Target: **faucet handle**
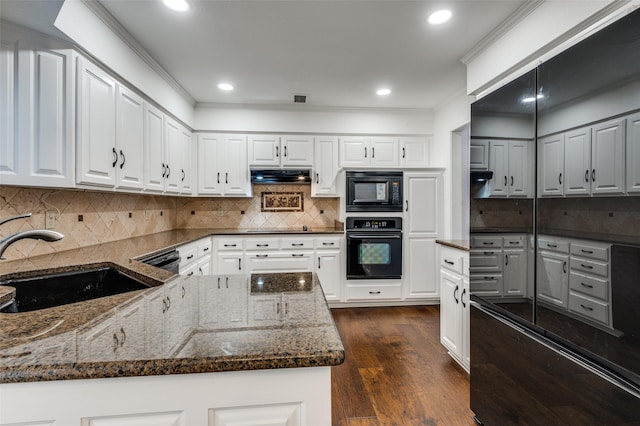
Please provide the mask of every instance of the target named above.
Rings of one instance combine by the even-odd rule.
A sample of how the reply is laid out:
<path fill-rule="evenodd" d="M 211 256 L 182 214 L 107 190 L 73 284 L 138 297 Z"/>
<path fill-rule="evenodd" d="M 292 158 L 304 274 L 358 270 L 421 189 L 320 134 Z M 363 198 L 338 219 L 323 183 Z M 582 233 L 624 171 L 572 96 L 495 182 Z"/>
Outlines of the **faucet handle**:
<path fill-rule="evenodd" d="M 28 218 L 32 216 L 32 213 L 25 213 L 27 214 L 23 214 L 14 216 L 1 220 L 0 221 L 0 226 L 10 221 L 18 219 Z"/>

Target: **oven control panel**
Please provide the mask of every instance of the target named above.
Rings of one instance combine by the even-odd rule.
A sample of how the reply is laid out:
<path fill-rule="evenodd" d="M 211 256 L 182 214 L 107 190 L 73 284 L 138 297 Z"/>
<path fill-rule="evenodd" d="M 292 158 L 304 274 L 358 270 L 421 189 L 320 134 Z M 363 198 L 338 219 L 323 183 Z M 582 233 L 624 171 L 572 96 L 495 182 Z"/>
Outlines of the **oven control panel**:
<path fill-rule="evenodd" d="M 346 228 L 349 229 L 374 230 L 402 230 L 402 218 L 396 217 L 386 217 L 382 218 L 364 217 L 362 218 L 354 217 L 347 218 Z"/>

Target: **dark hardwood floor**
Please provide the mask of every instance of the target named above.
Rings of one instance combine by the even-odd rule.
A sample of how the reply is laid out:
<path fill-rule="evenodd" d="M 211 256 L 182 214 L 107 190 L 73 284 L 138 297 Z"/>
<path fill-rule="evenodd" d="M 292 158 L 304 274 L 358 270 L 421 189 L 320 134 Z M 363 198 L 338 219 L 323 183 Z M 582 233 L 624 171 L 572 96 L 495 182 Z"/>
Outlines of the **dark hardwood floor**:
<path fill-rule="evenodd" d="M 466 372 L 451 359 L 439 340 L 439 306 L 417 306 L 412 307 L 356 308 L 333 309 L 332 313 L 344 345 L 346 354 L 345 364 L 332 367 L 332 426 L 415 425 L 474 425 L 469 407 L 469 378 Z"/>

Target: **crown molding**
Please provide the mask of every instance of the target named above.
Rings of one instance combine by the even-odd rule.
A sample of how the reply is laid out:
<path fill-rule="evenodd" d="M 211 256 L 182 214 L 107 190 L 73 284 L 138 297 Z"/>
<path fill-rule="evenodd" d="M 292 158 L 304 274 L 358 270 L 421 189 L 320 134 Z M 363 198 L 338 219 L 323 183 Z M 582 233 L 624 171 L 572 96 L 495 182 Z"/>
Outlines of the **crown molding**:
<path fill-rule="evenodd" d="M 466 65 L 482 52 L 490 45 L 505 34 L 546 1 L 544 0 L 531 0 L 524 3 L 487 35 L 483 38 L 469 51 L 459 60 Z"/>
<path fill-rule="evenodd" d="M 155 72 L 192 105 L 196 103 L 195 99 L 179 84 L 177 80 L 162 67 L 144 48 L 108 11 L 98 0 L 81 0 L 83 4 L 87 6 L 93 13 L 141 59 Z"/>
<path fill-rule="evenodd" d="M 373 112 L 392 113 L 397 113 L 428 114 L 433 113 L 434 108 L 412 108 L 400 107 L 396 108 L 390 107 L 359 107 L 337 106 L 307 105 L 275 104 L 267 104 L 231 103 L 197 102 L 194 109 L 203 108 L 215 108 L 238 109 L 271 110 L 303 112 L 364 112 L 369 113 Z"/>

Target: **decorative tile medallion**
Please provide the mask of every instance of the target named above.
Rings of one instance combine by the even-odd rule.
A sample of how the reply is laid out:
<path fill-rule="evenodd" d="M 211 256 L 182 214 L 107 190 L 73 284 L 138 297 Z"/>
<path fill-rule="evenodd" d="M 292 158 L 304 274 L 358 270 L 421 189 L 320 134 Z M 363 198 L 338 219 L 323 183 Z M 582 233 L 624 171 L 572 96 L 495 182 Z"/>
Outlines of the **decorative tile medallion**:
<path fill-rule="evenodd" d="M 300 212 L 304 211 L 303 204 L 304 195 L 303 192 L 261 192 L 261 212 Z"/>

